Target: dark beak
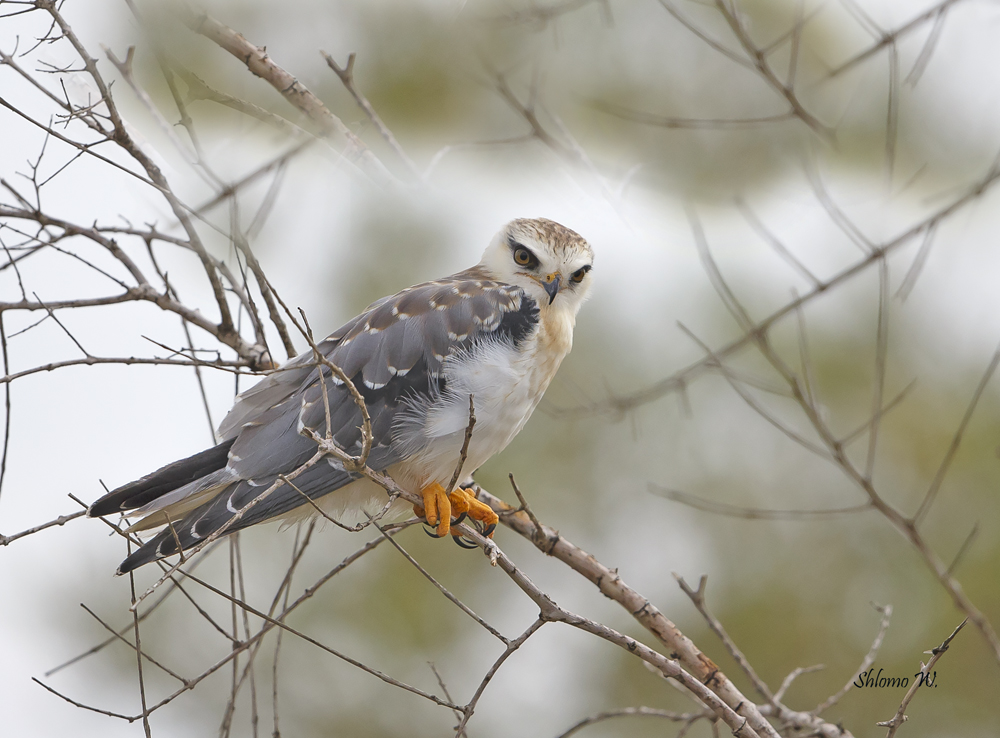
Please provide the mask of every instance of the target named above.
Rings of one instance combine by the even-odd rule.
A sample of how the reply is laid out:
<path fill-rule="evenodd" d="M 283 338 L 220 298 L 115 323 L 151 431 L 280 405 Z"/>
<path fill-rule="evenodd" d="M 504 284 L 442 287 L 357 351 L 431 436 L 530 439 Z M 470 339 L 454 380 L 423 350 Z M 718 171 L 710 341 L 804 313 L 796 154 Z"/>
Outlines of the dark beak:
<path fill-rule="evenodd" d="M 560 288 L 561 282 L 561 275 L 557 273 L 548 276 L 543 284 L 544 289 L 549 296 L 550 297 L 549 304 L 552 304 Z"/>

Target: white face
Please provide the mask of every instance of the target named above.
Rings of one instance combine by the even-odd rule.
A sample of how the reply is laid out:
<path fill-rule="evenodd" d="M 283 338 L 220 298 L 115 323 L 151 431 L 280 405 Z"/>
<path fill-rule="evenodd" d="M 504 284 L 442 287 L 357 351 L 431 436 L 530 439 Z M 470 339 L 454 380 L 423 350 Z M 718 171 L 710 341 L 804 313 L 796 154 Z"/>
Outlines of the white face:
<path fill-rule="evenodd" d="M 589 247 L 584 242 L 562 238 L 556 243 L 534 229 L 521 227 L 516 220 L 500 231 L 485 251 L 481 263 L 503 281 L 522 288 L 544 309 L 549 308 L 569 311 L 575 314 L 586 297 L 593 278 L 591 272 L 594 257 Z"/>

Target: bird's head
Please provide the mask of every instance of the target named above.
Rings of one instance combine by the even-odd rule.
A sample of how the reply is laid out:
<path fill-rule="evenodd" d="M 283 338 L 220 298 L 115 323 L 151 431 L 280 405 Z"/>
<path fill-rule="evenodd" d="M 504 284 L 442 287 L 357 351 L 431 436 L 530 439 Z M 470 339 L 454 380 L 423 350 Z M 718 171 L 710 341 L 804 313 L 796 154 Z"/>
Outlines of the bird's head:
<path fill-rule="evenodd" d="M 517 219 L 507 224 L 494 238 L 484 253 L 481 263 L 501 281 L 521 287 L 544 309 L 549 306 L 575 314 L 588 294 L 592 280 L 593 251 L 588 242 L 575 232 L 555 222 L 545 219 Z"/>

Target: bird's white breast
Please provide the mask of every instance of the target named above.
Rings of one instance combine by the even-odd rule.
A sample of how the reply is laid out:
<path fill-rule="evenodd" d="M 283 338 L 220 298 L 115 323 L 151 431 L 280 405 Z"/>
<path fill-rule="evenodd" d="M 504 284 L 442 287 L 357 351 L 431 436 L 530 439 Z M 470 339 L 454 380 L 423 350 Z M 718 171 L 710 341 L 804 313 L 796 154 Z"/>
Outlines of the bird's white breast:
<path fill-rule="evenodd" d="M 454 473 L 469 422 L 469 394 L 473 395 L 476 421 L 463 470 L 463 478 L 506 447 L 527 422 L 572 343 L 572 316 L 567 320 L 559 320 L 557 315 L 546 315 L 537 328 L 518 348 L 504 341 L 487 341 L 468 352 L 449 357 L 444 366 L 446 390 L 427 407 L 420 430 L 427 445 L 390 471 L 400 484 L 416 492 L 433 482 L 447 485 Z"/>

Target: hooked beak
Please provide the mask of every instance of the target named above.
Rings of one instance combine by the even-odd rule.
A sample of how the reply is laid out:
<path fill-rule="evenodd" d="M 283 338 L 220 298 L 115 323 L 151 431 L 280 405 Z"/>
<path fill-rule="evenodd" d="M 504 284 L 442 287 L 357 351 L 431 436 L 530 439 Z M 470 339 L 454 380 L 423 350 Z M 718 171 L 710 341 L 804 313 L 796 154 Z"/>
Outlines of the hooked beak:
<path fill-rule="evenodd" d="M 561 281 L 561 275 L 558 273 L 553 273 L 546 276 L 543 282 L 543 287 L 550 298 L 548 303 L 551 305 L 560 289 Z"/>

